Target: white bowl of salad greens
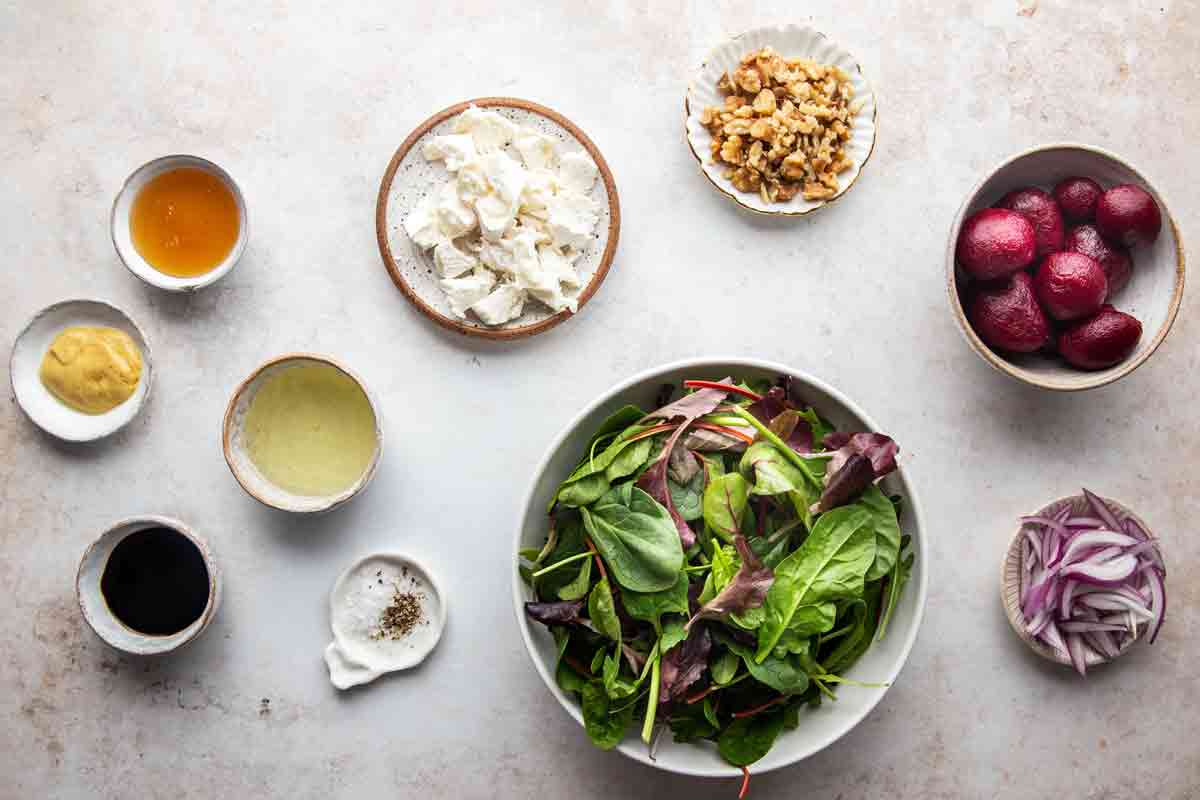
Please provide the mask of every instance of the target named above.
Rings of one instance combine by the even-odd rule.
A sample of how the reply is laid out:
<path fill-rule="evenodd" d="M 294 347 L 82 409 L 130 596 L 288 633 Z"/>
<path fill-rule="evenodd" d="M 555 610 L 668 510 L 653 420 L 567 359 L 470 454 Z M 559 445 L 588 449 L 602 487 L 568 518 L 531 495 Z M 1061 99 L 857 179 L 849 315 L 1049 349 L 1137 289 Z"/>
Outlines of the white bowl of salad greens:
<path fill-rule="evenodd" d="M 789 765 L 820 751 L 859 724 L 895 682 L 916 638 L 926 601 L 928 552 L 917 494 L 897 462 L 899 446 L 838 390 L 795 369 L 753 359 L 701 359 L 672 363 L 626 380 L 583 410 L 552 443 L 534 475 L 514 541 L 514 603 L 524 642 L 544 682 L 595 745 L 672 772 L 699 776 L 744 777 Z"/>

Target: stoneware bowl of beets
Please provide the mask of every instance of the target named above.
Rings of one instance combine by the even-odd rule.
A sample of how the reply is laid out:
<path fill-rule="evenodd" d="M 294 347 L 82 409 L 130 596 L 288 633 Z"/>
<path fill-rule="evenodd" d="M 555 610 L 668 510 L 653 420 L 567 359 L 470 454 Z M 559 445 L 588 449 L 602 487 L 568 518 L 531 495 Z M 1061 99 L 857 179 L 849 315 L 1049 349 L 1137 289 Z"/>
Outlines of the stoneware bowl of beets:
<path fill-rule="evenodd" d="M 840 430 L 884 431 L 855 402 L 821 380 L 780 364 L 749 358 L 702 358 L 674 362 L 637 374 L 598 396 L 554 438 L 534 472 L 521 507 L 511 553 L 513 604 L 521 635 L 535 668 L 549 691 L 582 729 L 583 719 L 578 702 L 560 689 L 553 675 L 557 658 L 554 639 L 525 615 L 524 603 L 533 597 L 516 569 L 520 549 L 543 546 L 547 528 L 546 506 L 564 477 L 571 472 L 585 450 L 592 432 L 612 413 L 628 403 L 653 409 L 664 384 L 677 386 L 684 379 L 720 380 L 728 376 L 749 380 L 789 375 L 808 404 Z M 838 693 L 838 699 L 801 713 L 798 728 L 782 733 L 766 755 L 750 767 L 758 775 L 806 759 L 846 735 L 870 713 L 894 684 L 911 651 L 923 616 L 928 593 L 929 540 L 919 499 L 904 463 L 882 481 L 885 493 L 903 496 L 902 530 L 911 536 L 916 555 L 910 583 L 899 600 L 886 637 L 872 644 L 848 674 L 850 678 L 878 685 Z M 653 768 L 691 776 L 743 778 L 741 771 L 725 762 L 711 742 L 680 743 L 667 730 L 660 735 L 653 760 L 646 745 L 632 732 L 615 748 L 623 754 Z M 576 735 L 586 748 L 588 739 L 581 728 Z"/>
<path fill-rule="evenodd" d="M 1087 145 L 1053 144 L 1022 152 L 1004 161 L 974 186 L 953 221 L 946 252 L 947 288 L 952 311 L 969 345 L 992 367 L 1032 386 L 1061 391 L 1077 391 L 1105 385 L 1125 376 L 1147 360 L 1164 339 L 1178 312 L 1184 285 L 1184 253 L 1180 233 L 1163 198 L 1139 171 L 1115 154 Z"/>

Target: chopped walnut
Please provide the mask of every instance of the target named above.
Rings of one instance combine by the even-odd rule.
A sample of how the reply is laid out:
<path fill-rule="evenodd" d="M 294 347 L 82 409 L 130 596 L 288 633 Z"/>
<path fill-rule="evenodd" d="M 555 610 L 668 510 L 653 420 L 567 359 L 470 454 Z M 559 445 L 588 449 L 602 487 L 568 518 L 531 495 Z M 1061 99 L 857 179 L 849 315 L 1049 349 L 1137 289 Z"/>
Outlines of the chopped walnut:
<path fill-rule="evenodd" d="M 711 156 L 732 167 L 725 175 L 739 192 L 757 192 L 765 203 L 787 202 L 800 193 L 806 200 L 820 200 L 835 196 L 839 190 L 837 175 L 854 166 L 844 149 L 852 134 L 854 118 L 865 101 L 855 98 L 850 78 L 840 68 L 803 59 L 786 59 L 767 47 L 744 55 L 738 68 L 721 76 L 716 87 L 724 96 L 724 105 L 704 108 L 699 119 L 712 135 Z"/>

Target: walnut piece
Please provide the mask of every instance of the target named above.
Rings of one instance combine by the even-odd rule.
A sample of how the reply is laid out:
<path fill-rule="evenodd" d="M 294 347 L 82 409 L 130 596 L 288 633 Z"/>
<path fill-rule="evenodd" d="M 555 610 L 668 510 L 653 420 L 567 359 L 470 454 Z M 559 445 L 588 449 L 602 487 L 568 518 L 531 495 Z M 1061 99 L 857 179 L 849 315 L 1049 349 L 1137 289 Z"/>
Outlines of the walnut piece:
<path fill-rule="evenodd" d="M 786 59 L 767 47 L 743 56 L 737 69 L 720 77 L 717 87 L 724 97 L 724 105 L 704 108 L 699 119 L 712 135 L 711 155 L 730 167 L 725 174 L 738 191 L 758 193 L 765 203 L 786 203 L 800 193 L 806 200 L 823 200 L 834 196 L 839 192 L 838 175 L 854 166 L 844 149 L 851 136 L 855 117 L 865 101 L 855 98 L 849 77 L 838 67 L 800 59 Z"/>

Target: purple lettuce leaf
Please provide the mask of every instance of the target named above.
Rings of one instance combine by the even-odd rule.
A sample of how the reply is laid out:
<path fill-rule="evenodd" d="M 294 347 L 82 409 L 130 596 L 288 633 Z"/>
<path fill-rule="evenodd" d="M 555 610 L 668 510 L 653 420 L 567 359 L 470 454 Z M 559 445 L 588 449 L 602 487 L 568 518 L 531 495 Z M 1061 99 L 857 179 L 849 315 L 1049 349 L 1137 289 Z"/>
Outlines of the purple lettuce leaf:
<path fill-rule="evenodd" d="M 745 410 L 757 418 L 764 424 L 768 424 L 774 419 L 788 409 L 786 392 L 784 388 L 779 386 L 774 386 L 757 400 L 749 404 Z"/>
<path fill-rule="evenodd" d="M 707 666 L 707 661 L 711 646 L 711 636 L 706 626 L 700 625 L 691 628 L 685 640 L 669 650 L 661 657 L 659 702 L 664 704 L 682 696 L 686 690 L 700 678 Z"/>
<path fill-rule="evenodd" d="M 572 601 L 544 602 L 525 602 L 524 607 L 526 615 L 532 619 L 545 625 L 555 625 L 576 624 L 580 622 L 580 618 L 584 604 L 584 599 Z"/>
<path fill-rule="evenodd" d="M 812 513 L 824 513 L 832 509 L 849 503 L 860 496 L 874 481 L 874 472 L 869 459 L 858 453 L 852 453 L 837 470 L 826 475 L 825 485 L 819 500 L 810 509 Z"/>
<path fill-rule="evenodd" d="M 768 428 L 796 452 L 806 454 L 813 451 L 813 433 L 810 423 L 797 411 L 792 408 L 779 414 L 768 423 Z"/>
<path fill-rule="evenodd" d="M 712 412 L 726 397 L 727 393 L 718 389 L 704 388 L 691 393 L 646 415 L 638 424 L 645 424 L 652 420 L 658 419 L 669 421 L 678 418 L 682 418 L 686 424 L 701 416 Z M 731 378 L 727 377 L 718 382 L 724 384 L 733 385 Z"/>
<path fill-rule="evenodd" d="M 874 478 L 879 479 L 896 469 L 896 459 L 899 449 L 894 440 L 883 434 L 862 432 L 850 434 L 838 432 L 831 432 L 824 437 L 823 443 L 827 449 L 836 451 L 828 464 L 826 474 L 831 475 L 839 470 L 852 453 L 857 453 L 864 456 L 870 460 L 874 473 Z"/>
<path fill-rule="evenodd" d="M 735 537 L 734 544 L 741 559 L 740 567 L 728 584 L 696 613 L 687 624 L 690 628 L 697 620 L 722 618 L 730 614 L 741 614 L 751 609 L 762 606 L 774 579 L 773 570 L 763 564 L 753 552 L 744 536 L 739 534 Z"/>

